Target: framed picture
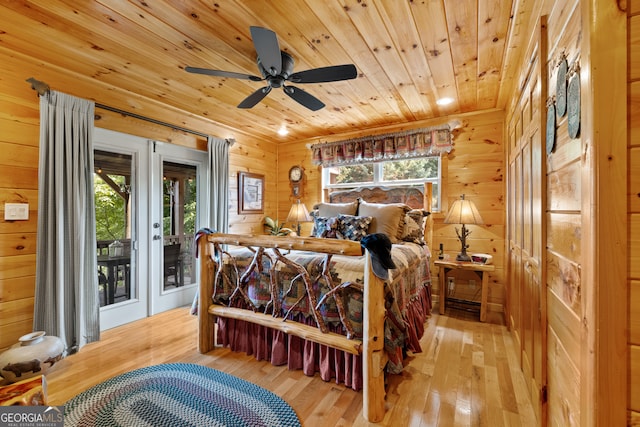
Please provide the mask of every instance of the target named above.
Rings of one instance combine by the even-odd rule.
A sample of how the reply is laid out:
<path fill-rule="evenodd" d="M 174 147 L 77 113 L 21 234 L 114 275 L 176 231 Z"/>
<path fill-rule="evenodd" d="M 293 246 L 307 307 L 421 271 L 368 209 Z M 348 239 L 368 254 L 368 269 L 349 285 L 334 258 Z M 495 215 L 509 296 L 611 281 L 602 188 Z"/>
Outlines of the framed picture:
<path fill-rule="evenodd" d="M 264 201 L 263 197 L 264 187 L 264 175 L 262 175 L 246 172 L 238 172 L 238 214 L 259 213 L 263 213 L 264 209 Z"/>

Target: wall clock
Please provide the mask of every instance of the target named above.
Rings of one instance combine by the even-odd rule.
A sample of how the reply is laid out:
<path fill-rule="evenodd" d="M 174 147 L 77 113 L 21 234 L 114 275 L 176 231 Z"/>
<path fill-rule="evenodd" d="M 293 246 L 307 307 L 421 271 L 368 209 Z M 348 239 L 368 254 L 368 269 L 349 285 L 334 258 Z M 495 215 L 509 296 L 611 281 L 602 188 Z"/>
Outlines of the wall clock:
<path fill-rule="evenodd" d="M 300 198 L 302 195 L 302 186 L 304 178 L 304 169 L 300 166 L 297 165 L 290 168 L 289 173 L 289 179 L 293 197 Z"/>

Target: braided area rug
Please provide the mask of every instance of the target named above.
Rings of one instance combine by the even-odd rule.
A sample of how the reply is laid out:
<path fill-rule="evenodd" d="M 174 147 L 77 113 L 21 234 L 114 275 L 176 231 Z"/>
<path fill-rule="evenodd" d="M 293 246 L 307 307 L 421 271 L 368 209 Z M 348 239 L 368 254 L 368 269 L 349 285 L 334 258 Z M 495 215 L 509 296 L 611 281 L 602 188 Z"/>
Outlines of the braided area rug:
<path fill-rule="evenodd" d="M 175 427 L 182 426 L 300 426 L 299 419 L 291 407 L 277 395 L 265 389 L 241 379 L 207 367 L 191 364 L 176 363 L 156 365 L 139 369 L 116 376 L 81 393 L 65 403 L 64 420 L 65 426 Z"/>

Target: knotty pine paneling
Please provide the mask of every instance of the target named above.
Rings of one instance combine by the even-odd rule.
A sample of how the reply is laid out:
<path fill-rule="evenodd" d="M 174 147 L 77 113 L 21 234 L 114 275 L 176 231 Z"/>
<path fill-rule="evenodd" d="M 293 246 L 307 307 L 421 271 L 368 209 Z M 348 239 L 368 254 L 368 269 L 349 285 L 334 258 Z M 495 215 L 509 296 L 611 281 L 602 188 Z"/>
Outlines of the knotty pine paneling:
<path fill-rule="evenodd" d="M 554 211 L 580 211 L 582 198 L 581 193 L 581 165 L 578 161 L 567 165 L 566 167 L 548 174 L 548 209 Z"/>
<path fill-rule="evenodd" d="M 635 118 L 640 117 L 640 81 L 630 81 L 629 86 L 628 102 L 629 102 L 628 108 L 629 118 Z M 629 120 L 628 125 L 628 129 L 629 147 L 636 147 L 640 146 L 640 121 L 636 120 Z"/>
<path fill-rule="evenodd" d="M 299 165 L 305 168 L 306 179 L 302 200 L 309 209 L 322 199 L 320 168 L 311 164 L 310 151 L 307 146 L 320 142 L 327 142 L 432 126 L 460 119 L 461 128 L 454 130 L 454 149 L 446 157 L 447 170 L 442 172 L 447 181 L 442 183 L 443 205 L 448 205 L 464 193 L 476 204 L 485 222 L 485 226 L 471 226 L 474 230 L 468 240 L 471 252 L 486 252 L 492 254 L 497 268 L 490 278 L 490 303 L 497 311 L 504 308 L 504 288 L 506 280 L 504 267 L 505 203 L 504 163 L 505 153 L 503 130 L 504 126 L 504 112 L 494 110 L 448 117 L 442 120 L 431 120 L 409 125 L 363 130 L 347 134 L 333 136 L 330 140 L 325 138 L 321 141 L 307 140 L 280 145 L 278 157 L 278 218 L 284 222 L 292 202 L 287 174 L 290 166 Z M 443 224 L 444 214 L 435 213 L 433 242 L 429 242 L 432 254 L 437 253 L 440 242 L 444 243 L 445 251 L 453 256 L 460 251 L 460 243 L 456 236 L 454 226 Z M 437 267 L 432 272 L 434 295 L 437 295 Z M 302 225 L 302 234 L 311 232 L 311 223 Z"/>
<path fill-rule="evenodd" d="M 4 279 L 0 280 L 0 302 L 4 302 L 7 301 L 33 297 L 35 288 L 34 287 L 35 276 L 20 276 L 22 277 Z"/>
<path fill-rule="evenodd" d="M 0 256 L 10 256 L 30 254 L 36 254 L 36 233 L 7 233 L 3 235 L 3 244 L 0 248 Z"/>
<path fill-rule="evenodd" d="M 632 279 L 640 279 L 640 213 L 630 213 L 629 218 L 629 277 Z"/>
<path fill-rule="evenodd" d="M 629 358 L 630 360 L 630 366 L 629 377 L 631 378 L 629 394 L 630 394 L 630 404 L 629 409 L 638 412 L 640 411 L 640 382 L 636 379 L 640 378 L 640 346 L 635 344 L 630 346 Z"/>
<path fill-rule="evenodd" d="M 629 343 L 636 345 L 640 345 L 640 280 L 635 280 L 630 280 L 630 313 L 629 317 L 630 321 L 629 334 Z"/>
<path fill-rule="evenodd" d="M 582 145 L 580 139 L 571 139 L 566 130 L 566 124 L 557 129 L 555 148 L 552 155 L 547 157 L 547 172 L 551 172 L 560 170 L 564 167 L 580 158 L 582 154 Z"/>
<path fill-rule="evenodd" d="M 230 231 L 252 233 L 262 232 L 263 215 L 237 215 L 236 175 L 238 171 L 249 171 L 265 175 L 265 212 L 275 212 L 277 196 L 276 173 L 278 149 L 275 142 L 251 137 L 241 131 L 233 131 L 216 123 L 214 118 L 208 119 L 187 114 L 158 102 L 95 80 L 79 76 L 66 70 L 50 66 L 44 62 L 13 53 L 0 46 L 0 149 L 0 198 L 0 316 L 2 323 L 0 337 L 0 350 L 16 342 L 18 337 L 32 330 L 33 298 L 35 287 L 38 193 L 39 115 L 39 97 L 25 80 L 32 76 L 49 84 L 53 89 L 158 120 L 222 138 L 234 138 L 237 142 L 230 148 Z M 94 124 L 98 127 L 206 151 L 206 140 L 199 136 L 97 108 Z M 28 221 L 4 221 L 4 204 L 8 202 L 30 203 L 30 216 Z"/>
<path fill-rule="evenodd" d="M 640 147 L 631 146 L 629 150 L 629 173 L 628 204 L 630 213 L 640 213 Z M 640 122 L 640 113 L 636 116 Z"/>
<path fill-rule="evenodd" d="M 557 294 L 567 306 L 571 307 L 576 314 L 580 314 L 582 283 L 580 273 L 581 272 L 579 264 L 558 255 L 550 251 L 547 254 L 547 285 L 549 289 Z"/>
<path fill-rule="evenodd" d="M 580 400 L 581 393 L 580 389 L 581 379 L 581 373 L 577 368 L 574 362 L 566 351 L 561 338 L 556 333 L 555 329 L 550 324 L 548 336 L 549 341 L 548 352 L 548 398 L 550 403 L 548 411 L 548 421 L 547 425 L 554 426 L 576 427 L 581 425 L 580 418 L 580 413 L 581 409 Z"/>
<path fill-rule="evenodd" d="M 38 147 L 10 143 L 0 142 L 0 152 L 4 154 L 0 157 L 0 166 L 11 166 L 32 169 L 37 168 L 39 157 L 39 151 Z"/>
<path fill-rule="evenodd" d="M 581 353 L 580 314 L 575 313 L 575 311 L 565 303 L 563 298 L 554 289 L 547 288 L 547 297 L 549 321 L 549 326 L 553 331 L 558 341 L 557 345 L 561 345 L 576 368 L 580 370 Z M 553 351 L 550 347 L 548 351 Z"/>
<path fill-rule="evenodd" d="M 555 213 L 549 213 L 547 217 L 548 224 L 547 235 L 547 249 L 566 258 L 575 260 L 581 258 L 581 239 L 582 237 L 581 216 L 577 214 Z"/>
<path fill-rule="evenodd" d="M 630 17 L 629 22 L 628 34 L 629 42 L 629 81 L 634 81 L 640 79 L 640 15 L 635 15 Z"/>
<path fill-rule="evenodd" d="M 628 86 L 628 119 L 627 123 L 628 131 L 628 193 L 629 243 L 628 259 L 629 271 L 628 282 L 630 287 L 629 292 L 629 370 L 628 374 L 629 382 L 629 425 L 640 425 L 640 369 L 640 281 L 640 254 L 640 158 L 640 0 L 630 0 L 628 4 Z"/>

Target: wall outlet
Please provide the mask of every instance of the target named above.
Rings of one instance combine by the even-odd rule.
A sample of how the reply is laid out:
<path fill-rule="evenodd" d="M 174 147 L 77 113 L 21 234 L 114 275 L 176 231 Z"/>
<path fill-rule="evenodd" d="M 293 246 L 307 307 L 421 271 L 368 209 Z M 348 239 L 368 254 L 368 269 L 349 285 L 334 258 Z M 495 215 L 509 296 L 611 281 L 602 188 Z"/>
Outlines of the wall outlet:
<path fill-rule="evenodd" d="M 20 220 L 29 220 L 29 203 L 5 203 L 4 207 L 5 211 L 4 219 L 9 221 Z"/>

